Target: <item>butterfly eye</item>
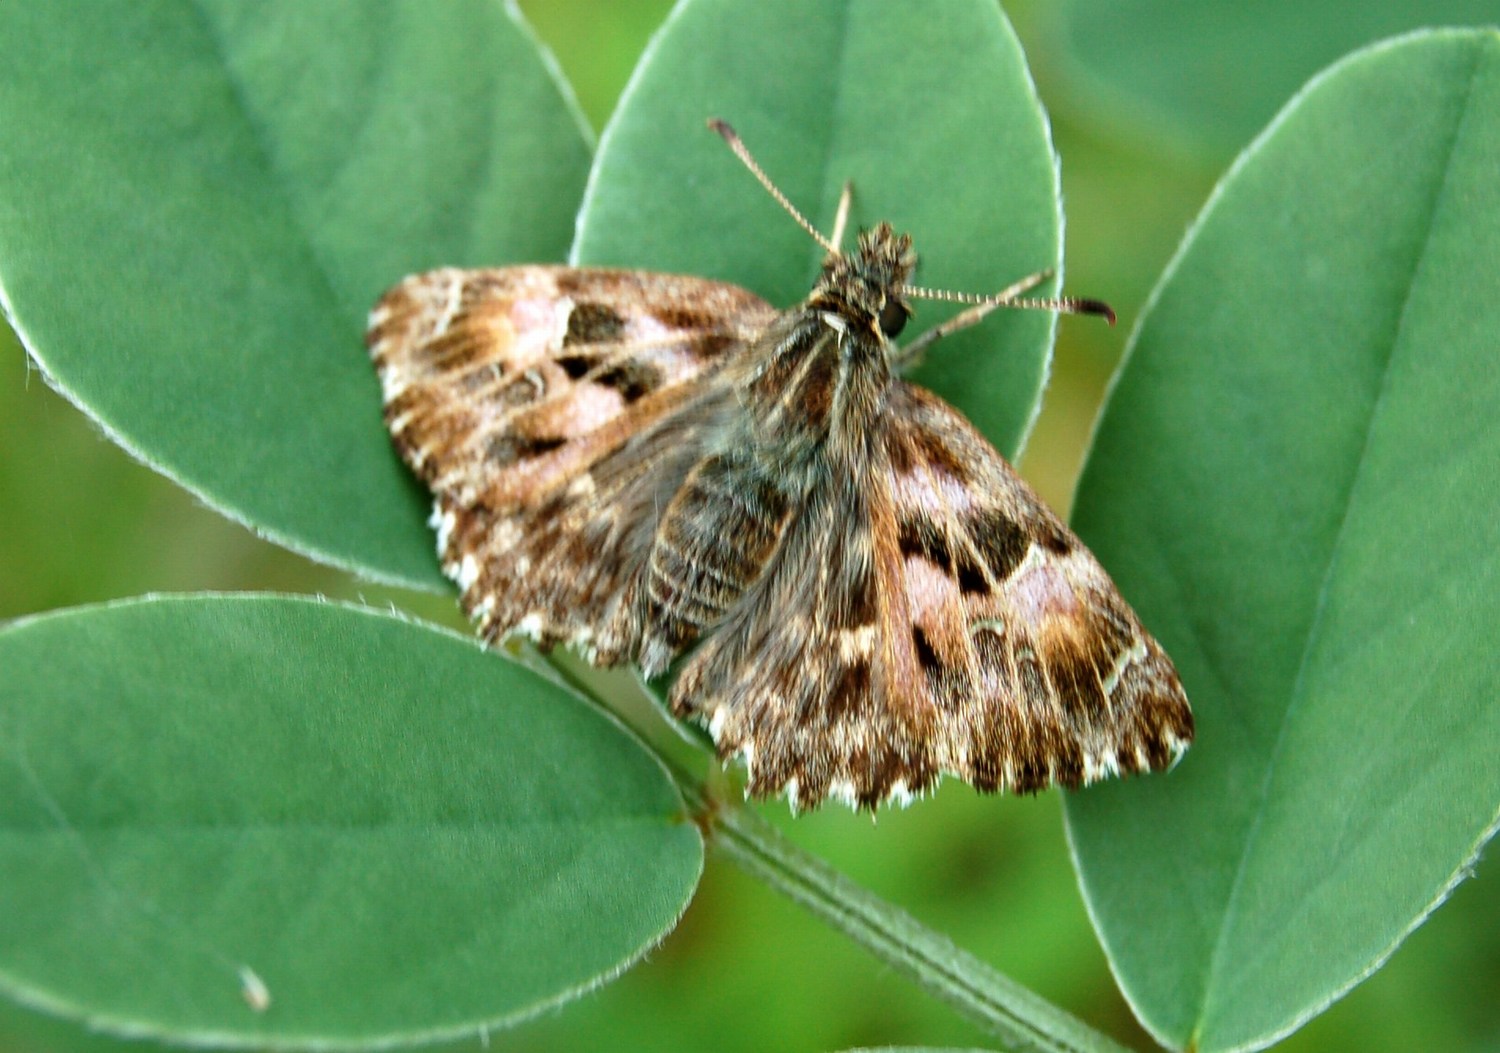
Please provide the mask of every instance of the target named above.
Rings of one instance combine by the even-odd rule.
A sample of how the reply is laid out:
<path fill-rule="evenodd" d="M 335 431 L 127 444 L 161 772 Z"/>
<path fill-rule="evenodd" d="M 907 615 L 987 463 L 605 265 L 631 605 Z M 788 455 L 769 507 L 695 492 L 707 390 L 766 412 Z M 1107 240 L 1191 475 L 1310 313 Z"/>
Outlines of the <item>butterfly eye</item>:
<path fill-rule="evenodd" d="M 879 312 L 878 324 L 884 335 L 892 338 L 898 335 L 903 330 L 910 313 L 906 305 L 895 299 L 887 299 Z"/>

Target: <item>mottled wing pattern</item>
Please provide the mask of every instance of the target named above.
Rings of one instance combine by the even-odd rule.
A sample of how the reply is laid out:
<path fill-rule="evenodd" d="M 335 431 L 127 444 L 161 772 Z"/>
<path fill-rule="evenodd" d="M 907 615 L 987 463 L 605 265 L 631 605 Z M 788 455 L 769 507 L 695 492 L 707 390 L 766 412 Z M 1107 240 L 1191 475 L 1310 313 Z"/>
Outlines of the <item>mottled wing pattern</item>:
<path fill-rule="evenodd" d="M 703 279 L 630 271 L 524 266 L 486 270 L 444 269 L 410 277 L 385 295 L 372 311 L 367 339 L 382 383 L 386 421 L 398 452 L 436 496 L 434 518 L 444 570 L 462 587 L 462 602 L 489 641 L 516 629 L 547 643 L 574 642 L 602 664 L 631 657 L 640 635 L 639 583 L 661 511 L 693 466 L 701 432 L 734 396 L 720 377 L 723 365 L 774 318 L 773 309 L 743 289 Z"/>
<path fill-rule="evenodd" d="M 925 390 L 896 381 L 860 464 L 830 466 L 831 476 L 787 529 L 784 546 L 754 591 L 689 662 L 671 695 L 676 710 L 708 720 L 721 754 L 745 757 L 753 794 L 784 793 L 808 807 L 831 795 L 864 807 L 926 790 L 946 771 L 984 790 L 1034 791 L 1052 783 L 1074 786 L 1112 774 L 1165 768 L 1185 749 L 1193 734 L 1191 713 L 1171 662 L 1138 621 L 1096 560 L 959 413 Z"/>

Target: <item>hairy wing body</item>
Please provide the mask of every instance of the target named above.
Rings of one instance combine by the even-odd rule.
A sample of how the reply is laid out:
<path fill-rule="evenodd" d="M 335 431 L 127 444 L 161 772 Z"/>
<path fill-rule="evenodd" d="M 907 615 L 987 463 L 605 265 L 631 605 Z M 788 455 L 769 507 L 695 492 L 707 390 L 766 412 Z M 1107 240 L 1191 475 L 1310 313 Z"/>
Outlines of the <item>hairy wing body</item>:
<path fill-rule="evenodd" d="M 674 711 L 707 722 L 721 753 L 746 759 L 750 791 L 811 806 L 832 795 L 862 807 L 929 789 L 946 772 L 986 790 L 1026 791 L 1167 766 L 1192 739 L 1192 717 L 1174 669 L 1092 556 L 956 409 L 890 374 L 892 346 L 847 294 L 861 293 L 838 256 L 808 302 L 781 314 L 741 288 L 685 276 L 544 266 L 436 271 L 406 279 L 375 306 L 368 340 L 384 387 L 386 420 L 398 452 L 435 494 L 440 556 L 488 641 L 521 631 L 544 644 L 572 643 L 600 665 L 634 659 L 652 676 L 706 635 L 670 692 Z"/>
<path fill-rule="evenodd" d="M 576 643 L 601 664 L 634 657 L 641 636 L 642 581 L 661 515 L 699 460 L 705 431 L 714 428 L 734 396 L 722 377 L 724 365 L 776 316 L 770 306 L 739 287 L 701 279 L 641 272 L 527 266 L 475 271 L 446 269 L 410 277 L 388 293 L 373 310 L 368 340 L 383 386 L 386 420 L 397 450 L 436 496 L 435 518 L 444 570 L 460 584 L 463 604 L 489 640 L 520 630 L 542 641 Z"/>

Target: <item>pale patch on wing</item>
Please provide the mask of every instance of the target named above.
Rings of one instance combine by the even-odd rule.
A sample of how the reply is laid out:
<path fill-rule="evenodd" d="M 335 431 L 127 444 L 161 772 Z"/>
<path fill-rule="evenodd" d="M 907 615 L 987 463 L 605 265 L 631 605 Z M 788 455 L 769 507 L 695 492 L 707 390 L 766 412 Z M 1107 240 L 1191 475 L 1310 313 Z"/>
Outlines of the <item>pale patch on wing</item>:
<path fill-rule="evenodd" d="M 497 359 L 508 364 L 522 365 L 543 360 L 555 347 L 560 347 L 567 331 L 568 320 L 576 304 L 571 297 L 557 294 L 554 287 L 539 295 L 520 296 L 513 301 L 508 312 L 495 312 L 492 316 L 493 333 L 510 341 L 497 355 Z"/>
<path fill-rule="evenodd" d="M 714 710 L 708 722 L 708 731 L 713 741 L 717 743 L 722 736 L 725 722 L 728 716 L 728 708 L 721 707 Z"/>
<path fill-rule="evenodd" d="M 510 633 L 534 640 L 540 640 L 543 634 L 545 625 L 545 616 L 539 612 L 530 612 L 517 621 L 511 629 Z"/>
<path fill-rule="evenodd" d="M 944 515 L 955 516 L 967 514 L 977 506 L 979 495 L 949 473 L 936 471 L 924 464 L 918 469 L 893 475 L 892 497 L 900 506 L 941 510 Z"/>
<path fill-rule="evenodd" d="M 620 392 L 606 387 L 580 382 L 568 389 L 566 396 L 556 396 L 538 403 L 526 416 L 527 430 L 550 438 L 573 439 L 580 438 L 598 430 L 621 415 L 627 405 Z M 506 410 L 495 424 L 503 425 L 516 414 L 517 410 Z"/>
<path fill-rule="evenodd" d="M 446 551 L 456 523 L 456 518 L 453 511 L 444 507 L 442 502 L 435 502 L 433 510 L 428 519 L 428 526 L 435 531 L 437 542 L 437 549 L 440 555 Z"/>
<path fill-rule="evenodd" d="M 877 638 L 877 627 L 873 624 L 868 624 L 852 629 L 841 629 L 835 631 L 835 641 L 841 660 L 847 662 L 869 656 Z"/>
<path fill-rule="evenodd" d="M 1081 600 L 1076 584 L 1070 577 L 1064 561 L 1076 558 L 1075 553 L 1060 557 L 1046 553 L 1041 547 L 1032 544 L 1025 559 L 1004 584 L 1005 605 L 1009 618 L 1021 624 L 1039 625 L 1051 618 L 1076 618 L 1080 613 Z"/>
<path fill-rule="evenodd" d="M 946 569 L 938 567 L 928 560 L 918 556 L 911 556 L 903 560 L 903 584 L 908 606 L 908 616 L 913 623 L 924 625 L 937 624 L 961 599 L 960 589 Z"/>
<path fill-rule="evenodd" d="M 459 560 L 458 570 L 455 580 L 461 590 L 465 592 L 469 591 L 477 581 L 479 576 L 479 565 L 473 553 L 465 552 Z"/>
<path fill-rule="evenodd" d="M 897 779 L 891 784 L 888 794 L 888 800 L 903 808 L 907 807 L 919 797 L 921 793 L 913 793 L 902 779 Z"/>
<path fill-rule="evenodd" d="M 855 784 L 851 779 L 841 778 L 830 781 L 826 795 L 830 798 L 845 804 L 851 808 L 857 808 L 859 804 L 859 795 Z"/>

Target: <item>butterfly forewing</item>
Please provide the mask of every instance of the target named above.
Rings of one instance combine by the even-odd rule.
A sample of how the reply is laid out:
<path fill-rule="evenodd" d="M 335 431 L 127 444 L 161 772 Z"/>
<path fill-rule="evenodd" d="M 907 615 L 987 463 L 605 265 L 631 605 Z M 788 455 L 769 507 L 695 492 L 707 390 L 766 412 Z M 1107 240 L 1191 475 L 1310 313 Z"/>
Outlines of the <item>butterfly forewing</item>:
<path fill-rule="evenodd" d="M 372 312 L 368 342 L 382 382 L 387 424 L 399 454 L 433 491 L 443 569 L 463 588 L 463 604 L 491 640 L 519 629 L 546 643 L 577 642 L 606 662 L 633 655 L 639 632 L 637 577 L 659 516 L 695 462 L 699 433 L 731 395 L 720 377 L 725 362 L 775 316 L 764 302 L 738 287 L 701 279 L 623 271 L 529 266 L 476 271 L 440 270 L 410 277 L 384 296 Z"/>

